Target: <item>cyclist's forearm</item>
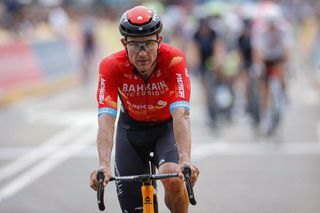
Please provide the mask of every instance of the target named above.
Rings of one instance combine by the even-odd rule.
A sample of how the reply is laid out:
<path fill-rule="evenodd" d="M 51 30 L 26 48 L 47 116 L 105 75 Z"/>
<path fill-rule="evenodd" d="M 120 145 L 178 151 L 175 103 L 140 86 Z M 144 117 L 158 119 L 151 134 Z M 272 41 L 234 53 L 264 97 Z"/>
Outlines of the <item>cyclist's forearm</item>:
<path fill-rule="evenodd" d="M 112 117 L 108 116 L 103 116 L 99 117 L 99 127 L 97 137 L 97 147 L 99 156 L 99 160 L 100 166 L 109 167 L 110 167 L 111 157 L 113 145 L 114 124 L 115 120 Z"/>
<path fill-rule="evenodd" d="M 99 133 L 102 131 L 98 131 L 97 145 L 99 157 L 99 162 L 100 166 L 106 167 L 110 167 L 111 158 L 111 154 L 113 146 L 112 141 L 107 138 L 101 134 L 106 134 L 104 133 Z"/>
<path fill-rule="evenodd" d="M 190 123 L 189 112 L 188 110 L 180 109 L 175 109 L 172 115 L 173 119 L 173 125 L 175 136 L 176 142 L 178 146 L 179 158 L 180 163 L 191 163 L 191 138 Z"/>

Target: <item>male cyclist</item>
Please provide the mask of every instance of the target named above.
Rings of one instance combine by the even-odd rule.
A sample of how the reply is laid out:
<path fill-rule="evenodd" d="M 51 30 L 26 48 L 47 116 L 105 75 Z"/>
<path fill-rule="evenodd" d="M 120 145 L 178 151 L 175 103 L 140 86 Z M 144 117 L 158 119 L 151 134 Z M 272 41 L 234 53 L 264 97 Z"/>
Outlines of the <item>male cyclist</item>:
<path fill-rule="evenodd" d="M 286 88 L 285 79 L 285 67 L 289 61 L 290 55 L 290 49 L 292 41 L 289 24 L 282 18 L 272 14 L 271 14 L 266 17 L 264 24 L 260 25 L 260 29 L 257 29 L 253 39 L 253 47 L 255 55 L 254 59 L 256 64 L 261 64 L 263 68 L 264 72 L 262 82 L 262 123 L 262 131 L 267 134 L 270 130 L 270 117 L 268 114 L 268 110 L 270 106 L 270 100 L 269 96 L 270 90 L 269 80 L 273 77 L 279 79 L 284 93 Z"/>
<path fill-rule="evenodd" d="M 188 200 L 183 181 L 182 169 L 185 164 L 190 165 L 193 185 L 198 177 L 199 171 L 191 162 L 191 139 L 189 114 L 190 82 L 183 53 L 178 49 L 162 42 L 163 38 L 160 34 L 162 27 L 162 22 L 156 12 L 143 6 L 137 6 L 125 12 L 121 17 L 119 29 L 122 36 L 121 42 L 125 49 L 105 58 L 101 62 L 99 72 L 99 83 L 97 93 L 97 98 L 99 107 L 97 143 L 100 166 L 104 171 L 106 185 L 110 179 L 111 156 L 117 109 L 117 99 L 118 95 L 121 102 L 120 113 L 116 133 L 115 164 L 115 174 L 119 176 L 134 175 L 148 172 L 148 153 L 153 150 L 155 163 L 160 173 L 166 173 L 179 172 L 180 178 L 162 180 L 165 191 L 165 203 L 171 212 L 188 212 Z M 142 205 L 140 187 L 140 183 L 128 183 L 120 181 L 116 182 L 118 198 L 123 212 L 133 212 Z M 94 170 L 91 174 L 90 186 L 96 191 L 97 185 L 96 175 L 98 170 Z"/>
<path fill-rule="evenodd" d="M 196 51 L 199 57 L 199 66 L 198 68 L 201 75 L 201 81 L 204 88 L 205 95 L 207 108 L 208 109 L 208 113 L 210 117 L 210 124 L 213 128 L 217 125 L 216 116 L 216 106 L 217 105 L 213 104 L 212 97 L 213 96 L 211 87 L 214 87 L 214 81 L 217 80 L 215 74 L 219 73 L 221 65 L 221 60 L 223 52 L 223 48 L 221 40 L 218 35 L 217 31 L 210 26 L 210 17 L 206 17 L 199 19 L 199 25 L 193 37 L 194 42 L 196 49 Z"/>
<path fill-rule="evenodd" d="M 250 19 L 243 19 L 243 28 L 237 40 L 238 49 L 240 60 L 240 69 L 239 76 L 240 82 L 241 80 L 244 85 L 244 93 L 246 100 L 247 102 L 248 100 L 248 88 L 249 80 L 250 72 L 249 74 L 252 64 L 253 60 L 252 59 L 252 41 L 251 34 L 252 20 Z"/>

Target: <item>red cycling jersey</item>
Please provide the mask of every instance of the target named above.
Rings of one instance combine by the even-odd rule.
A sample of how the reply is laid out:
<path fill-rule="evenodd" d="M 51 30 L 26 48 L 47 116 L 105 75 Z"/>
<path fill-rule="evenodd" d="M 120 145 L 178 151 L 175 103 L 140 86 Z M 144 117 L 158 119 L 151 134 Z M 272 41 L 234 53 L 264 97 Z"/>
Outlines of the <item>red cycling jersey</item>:
<path fill-rule="evenodd" d="M 189 109 L 190 89 L 190 81 L 186 66 L 184 56 L 181 50 L 168 44 L 161 43 L 155 69 L 146 82 L 137 71 L 135 71 L 134 66 L 129 62 L 125 49 L 103 59 L 100 65 L 99 72 L 99 82 L 97 92 L 97 98 L 99 110 L 98 117 L 102 114 L 108 114 L 114 117 L 117 115 L 117 100 L 118 94 L 122 103 L 120 110 L 126 113 L 133 119 L 137 121 L 147 122 L 162 121 L 166 120 L 170 118 L 170 113 L 176 108 L 182 108 Z"/>

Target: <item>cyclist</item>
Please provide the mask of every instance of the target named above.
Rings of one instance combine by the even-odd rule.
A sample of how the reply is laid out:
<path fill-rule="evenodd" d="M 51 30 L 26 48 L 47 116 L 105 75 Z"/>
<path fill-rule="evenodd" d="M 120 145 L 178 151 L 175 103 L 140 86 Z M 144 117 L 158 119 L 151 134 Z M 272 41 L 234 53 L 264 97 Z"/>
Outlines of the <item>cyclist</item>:
<path fill-rule="evenodd" d="M 200 74 L 202 84 L 204 88 L 205 95 L 207 108 L 210 119 L 210 125 L 215 128 L 216 124 L 216 107 L 212 100 L 212 91 L 211 87 L 213 87 L 214 81 L 217 76 L 214 76 L 214 73 L 218 73 L 221 68 L 221 61 L 223 51 L 222 42 L 218 35 L 217 30 L 212 28 L 210 24 L 211 17 L 204 17 L 199 19 L 199 25 L 193 37 L 194 44 L 199 60 L 198 70 Z"/>
<path fill-rule="evenodd" d="M 259 98 L 259 89 L 258 91 L 259 86 L 258 82 L 260 82 L 259 75 L 260 74 L 253 64 L 253 60 L 252 37 L 252 30 L 253 20 L 250 18 L 243 18 L 243 28 L 238 38 L 238 50 L 240 61 L 239 65 L 239 70 L 238 81 L 242 83 L 243 89 L 244 100 L 245 100 L 244 104 L 245 110 L 251 117 L 253 121 L 253 127 L 256 128 L 260 121 Z"/>
<path fill-rule="evenodd" d="M 249 73 L 252 63 L 252 55 L 251 32 L 252 20 L 247 18 L 243 20 L 243 28 L 241 33 L 237 40 L 238 42 L 238 50 L 240 58 L 240 74 L 239 72 L 240 78 L 244 85 L 244 93 L 247 100 L 248 98 L 248 91 L 247 91 L 249 79 Z"/>
<path fill-rule="evenodd" d="M 270 127 L 270 116 L 268 116 L 268 109 L 270 104 L 269 93 L 270 92 L 269 85 L 269 80 L 271 76 L 278 78 L 281 84 L 283 90 L 285 93 L 286 86 L 284 68 L 288 62 L 290 55 L 290 49 L 292 41 L 290 28 L 287 22 L 283 19 L 273 14 L 269 14 L 265 19 L 265 22 L 258 25 L 258 29 L 255 30 L 253 41 L 253 47 L 255 54 L 255 63 L 261 64 L 264 69 L 264 72 L 262 82 L 262 124 L 261 122 L 263 132 L 268 132 Z"/>
<path fill-rule="evenodd" d="M 189 114 L 190 82 L 183 53 L 177 48 L 162 42 L 163 38 L 160 34 L 162 27 L 162 22 L 156 12 L 151 9 L 141 6 L 137 6 L 127 11 L 121 16 L 119 29 L 122 36 L 121 42 L 125 49 L 105 58 L 101 62 L 99 70 L 99 81 L 97 93 L 97 98 L 99 106 L 97 144 L 100 166 L 104 170 L 106 186 L 111 174 L 111 154 L 113 146 L 113 140 L 117 110 L 117 95 L 121 101 L 120 114 L 117 124 L 116 137 L 115 160 L 114 169 L 117 176 L 135 175 L 148 172 L 148 155 L 150 151 L 154 152 L 155 163 L 160 173 L 167 173 L 178 172 L 180 178 L 162 180 L 165 191 L 165 203 L 172 212 L 188 212 L 188 199 L 183 180 L 182 168 L 187 163 L 191 168 L 192 184 L 196 182 L 199 172 L 198 168 L 191 163 L 191 139 Z M 142 205 L 140 187 L 140 183 L 135 184 L 118 181 L 116 185 L 118 198 L 123 212 L 133 212 Z M 91 174 L 90 185 L 95 191 L 97 186 L 96 174 L 98 170 L 94 170 Z"/>

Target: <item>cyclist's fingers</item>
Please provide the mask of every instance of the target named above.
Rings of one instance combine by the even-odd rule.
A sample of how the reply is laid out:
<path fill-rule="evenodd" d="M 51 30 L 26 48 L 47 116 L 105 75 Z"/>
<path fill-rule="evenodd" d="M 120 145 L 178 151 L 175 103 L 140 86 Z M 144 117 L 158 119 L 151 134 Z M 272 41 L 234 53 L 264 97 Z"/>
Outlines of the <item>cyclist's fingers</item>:
<path fill-rule="evenodd" d="M 110 175 L 109 174 L 105 174 L 104 185 L 105 186 L 109 183 L 110 177 Z"/>
<path fill-rule="evenodd" d="M 90 181 L 90 187 L 95 191 L 97 191 L 97 184 L 92 181 Z"/>
<path fill-rule="evenodd" d="M 184 180 L 184 175 L 182 171 L 183 170 L 179 170 L 178 172 L 178 176 L 180 180 Z"/>
<path fill-rule="evenodd" d="M 97 186 L 98 182 L 96 178 L 97 176 L 97 171 L 95 170 L 91 173 L 90 178 L 90 187 L 94 190 L 96 191 L 97 190 Z"/>
<path fill-rule="evenodd" d="M 194 186 L 196 182 L 199 175 L 199 169 L 194 165 L 193 165 L 189 168 L 191 168 L 191 182 L 193 186 Z"/>
<path fill-rule="evenodd" d="M 177 172 L 178 176 L 180 180 L 184 180 L 183 167 L 184 166 L 179 166 Z"/>
<path fill-rule="evenodd" d="M 198 177 L 200 173 L 200 172 L 197 166 L 193 165 L 191 167 L 191 176 L 194 177 Z"/>

